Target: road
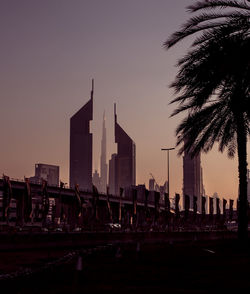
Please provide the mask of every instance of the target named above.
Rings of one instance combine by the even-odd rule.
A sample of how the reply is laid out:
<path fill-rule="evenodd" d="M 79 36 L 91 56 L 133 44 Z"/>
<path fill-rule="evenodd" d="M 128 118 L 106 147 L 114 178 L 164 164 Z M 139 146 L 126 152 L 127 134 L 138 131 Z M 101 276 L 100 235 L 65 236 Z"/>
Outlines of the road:
<path fill-rule="evenodd" d="M 250 245 L 243 247 L 236 240 L 203 240 L 197 241 L 166 243 L 151 243 L 137 242 L 116 244 L 83 249 L 74 255 L 67 262 L 38 271 L 31 275 L 24 276 L 7 281 L 1 281 L 1 290 L 8 288 L 5 293 L 33 294 L 48 293 L 64 294 L 73 293 L 107 293 L 111 294 L 124 293 L 152 293 L 156 294 L 165 293 L 239 293 L 249 293 L 250 287 L 249 277 L 250 273 Z M 40 255 L 40 265 L 36 264 L 36 268 L 59 258 L 53 255 L 52 250 L 49 257 Z M 62 251 L 58 254 L 64 255 Z"/>

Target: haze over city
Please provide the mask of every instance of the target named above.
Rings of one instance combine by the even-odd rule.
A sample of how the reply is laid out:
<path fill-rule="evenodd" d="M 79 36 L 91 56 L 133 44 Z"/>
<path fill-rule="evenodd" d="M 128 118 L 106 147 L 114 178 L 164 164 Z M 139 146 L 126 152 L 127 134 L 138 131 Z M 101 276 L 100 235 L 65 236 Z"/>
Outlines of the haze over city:
<path fill-rule="evenodd" d="M 175 106 L 168 103 L 174 98 L 173 92 L 168 86 L 174 80 L 176 72 L 175 63 L 187 51 L 187 40 L 169 51 L 163 50 L 162 43 L 190 16 L 184 8 L 193 1 L 136 0 L 120 1 L 111 0 L 101 1 L 94 0 L 74 1 L 13 1 L 1 1 L 0 17 L 2 46 L 0 75 L 1 95 L 0 122 L 2 129 L 0 172 L 15 178 L 34 175 L 34 164 L 39 162 L 60 165 L 60 179 L 69 183 L 69 121 L 71 116 L 89 100 L 91 88 L 91 79 L 95 78 L 94 103 L 94 118 L 90 128 L 93 134 L 93 171 L 100 168 L 101 135 L 103 112 L 106 112 L 107 142 L 107 159 L 115 152 L 113 102 L 117 105 L 118 120 L 136 143 L 136 184 L 148 184 L 151 172 L 159 184 L 163 183 L 167 178 L 167 165 L 166 154 L 160 150 L 165 147 L 174 147 L 176 142 L 175 130 L 182 116 L 169 118 Z M 238 190 L 237 159 L 229 160 L 226 153 L 220 154 L 215 147 L 209 154 L 202 154 L 203 180 L 207 196 L 217 192 L 222 197 L 236 199 Z M 170 153 L 170 177 L 171 193 L 182 191 L 182 158 L 177 156 L 177 150 Z"/>
<path fill-rule="evenodd" d="M 0 157 L 0 287 L 3 293 L 29 294 L 60 293 L 183 293 L 250 293 L 250 169 L 248 164 L 250 148 L 250 0 L 11 0 L 1 0 L 0 5 L 0 33 L 1 39 L 0 62 L 0 114 L 1 134 Z"/>

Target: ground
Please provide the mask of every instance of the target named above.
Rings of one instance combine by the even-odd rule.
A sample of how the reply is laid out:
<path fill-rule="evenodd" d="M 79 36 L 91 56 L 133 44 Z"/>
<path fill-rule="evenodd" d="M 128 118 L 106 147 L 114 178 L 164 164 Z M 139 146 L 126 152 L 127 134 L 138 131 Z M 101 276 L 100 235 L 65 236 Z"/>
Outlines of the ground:
<path fill-rule="evenodd" d="M 107 293 L 111 294 L 116 293 L 212 293 L 250 293 L 250 246 L 242 246 L 235 240 L 180 243 L 167 243 L 147 244 L 139 243 L 121 244 L 100 248 L 96 251 L 90 250 L 81 252 L 82 266 L 78 254 L 74 253 L 71 258 L 62 263 L 55 266 L 48 266 L 48 262 L 56 261 L 60 257 L 67 254 L 67 250 L 43 252 L 5 252 L 0 254 L 0 273 L 10 272 L 27 267 L 36 270 L 44 266 L 44 270 L 39 270 L 30 275 L 0 281 L 1 289 L 8 288 L 8 293 L 32 294 L 49 293 Z"/>

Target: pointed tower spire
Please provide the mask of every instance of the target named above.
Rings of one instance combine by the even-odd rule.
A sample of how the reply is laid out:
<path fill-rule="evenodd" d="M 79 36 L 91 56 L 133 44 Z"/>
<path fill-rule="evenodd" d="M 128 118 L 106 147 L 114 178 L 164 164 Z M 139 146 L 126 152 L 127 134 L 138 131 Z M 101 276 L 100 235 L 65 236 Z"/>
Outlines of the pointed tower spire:
<path fill-rule="evenodd" d="M 80 190 L 85 190 L 92 191 L 92 149 L 93 145 L 92 134 L 90 130 L 90 122 L 93 118 L 93 102 L 94 84 L 94 80 L 92 80 L 92 87 L 90 100 L 76 112 L 70 119 L 70 169 L 69 173 L 70 177 L 70 187 L 74 187 L 78 183 Z"/>
<path fill-rule="evenodd" d="M 115 123 L 117 123 L 117 119 L 116 108 L 116 103 L 114 103 L 114 117 Z"/>
<path fill-rule="evenodd" d="M 103 131 L 102 129 L 103 133 L 102 136 L 104 139 L 104 136 L 106 141 L 106 122 L 105 111 L 104 109 L 103 116 Z"/>
<path fill-rule="evenodd" d="M 94 79 L 92 79 L 92 84 L 91 95 L 91 99 L 93 99 L 94 89 Z"/>

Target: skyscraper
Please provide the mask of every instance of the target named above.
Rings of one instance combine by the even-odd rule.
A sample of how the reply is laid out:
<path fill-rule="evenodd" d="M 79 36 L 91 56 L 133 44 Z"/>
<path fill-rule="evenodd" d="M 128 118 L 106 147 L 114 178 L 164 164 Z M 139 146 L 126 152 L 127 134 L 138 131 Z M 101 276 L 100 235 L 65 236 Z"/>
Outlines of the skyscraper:
<path fill-rule="evenodd" d="M 197 196 L 197 209 L 200 213 L 201 211 L 201 204 L 203 188 L 202 177 L 201 163 L 200 154 L 192 158 L 187 152 L 188 151 L 184 151 L 183 164 L 183 199 L 185 199 L 185 195 L 191 196 L 190 197 L 190 208 L 193 208 L 193 196 Z M 183 200 L 183 207 L 185 207 L 184 202 Z"/>
<path fill-rule="evenodd" d="M 96 169 L 95 172 L 93 174 L 92 181 L 93 185 L 97 188 L 98 191 L 100 191 L 100 177 L 98 172 L 97 171 Z"/>
<path fill-rule="evenodd" d="M 40 184 L 42 183 L 42 180 L 46 180 L 49 186 L 50 185 L 59 186 L 59 166 L 45 164 L 39 163 L 37 164 L 35 164 L 35 175 L 34 177 L 30 177 L 30 182 Z"/>
<path fill-rule="evenodd" d="M 248 168 L 247 173 L 247 180 L 248 186 L 247 193 L 247 197 L 249 205 L 250 205 L 250 171 Z"/>
<path fill-rule="evenodd" d="M 112 154 L 111 159 L 109 161 L 109 190 L 110 194 L 115 194 L 115 161 L 117 154 Z"/>
<path fill-rule="evenodd" d="M 115 143 L 117 143 L 117 154 L 115 157 L 115 194 L 119 195 L 119 188 L 125 188 L 130 187 L 135 184 L 136 180 L 136 168 L 135 170 L 136 162 L 136 155 L 135 144 L 133 141 L 117 122 L 116 105 L 114 105 L 115 127 Z"/>
<path fill-rule="evenodd" d="M 107 170 L 106 153 L 106 134 L 105 117 L 105 113 L 104 111 L 103 118 L 103 125 L 102 132 L 101 149 L 101 154 L 100 165 L 101 169 L 100 174 L 100 192 L 105 193 L 106 193 L 107 179 Z"/>
<path fill-rule="evenodd" d="M 74 187 L 75 184 L 78 184 L 81 190 L 92 190 L 92 133 L 90 133 L 90 122 L 93 118 L 93 100 L 94 84 L 94 80 L 92 80 L 92 84 L 91 97 L 89 101 L 77 112 L 71 117 L 70 122 L 70 187 Z"/>
<path fill-rule="evenodd" d="M 149 178 L 149 191 L 154 191 L 155 189 L 155 181 L 152 177 L 150 180 Z"/>

